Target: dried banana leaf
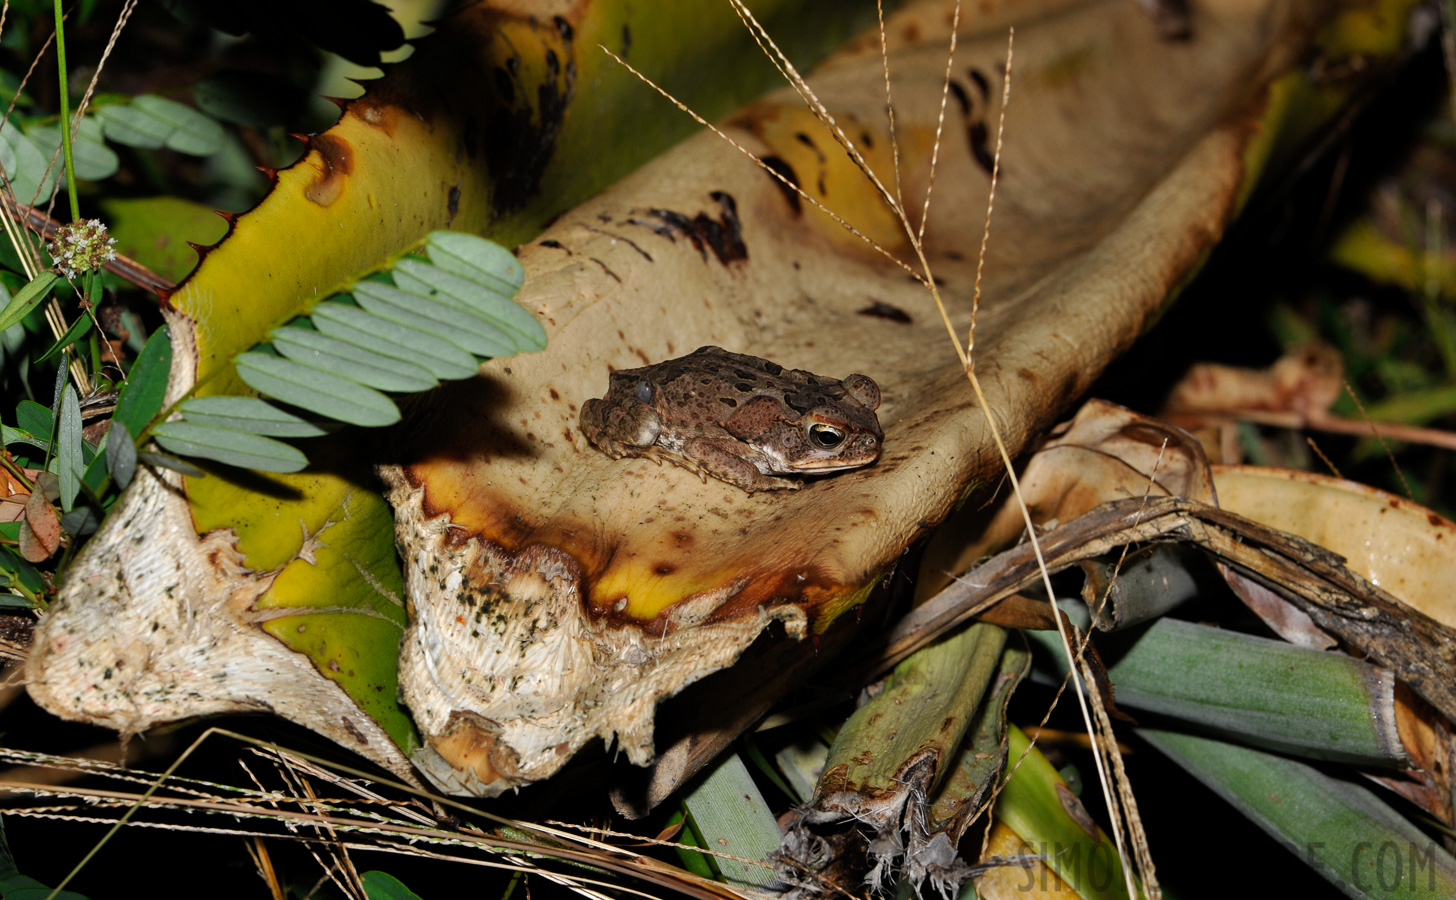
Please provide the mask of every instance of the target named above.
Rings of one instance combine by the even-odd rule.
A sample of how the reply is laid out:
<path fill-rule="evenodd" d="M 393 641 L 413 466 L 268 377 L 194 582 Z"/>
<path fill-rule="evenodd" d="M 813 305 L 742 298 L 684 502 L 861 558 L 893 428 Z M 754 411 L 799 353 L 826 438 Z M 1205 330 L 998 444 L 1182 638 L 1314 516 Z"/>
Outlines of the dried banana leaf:
<path fill-rule="evenodd" d="M 721 141 L 702 134 L 566 217 L 519 253 L 529 275 L 521 300 L 546 323 L 552 342 L 545 354 L 487 368 L 481 379 L 447 395 L 449 411 L 415 433 L 411 456 L 385 472 L 398 517 L 415 616 L 401 656 L 401 689 L 429 745 L 416 758 L 443 787 L 487 794 L 549 775 L 585 742 L 602 737 L 639 765 L 654 758 L 653 711 L 660 701 L 732 661 L 775 621 L 796 638 L 821 630 L 855 603 L 909 544 L 969 494 L 1000 478 L 989 430 L 921 287 Z M 1310 87 L 1288 66 L 1327 49 L 1304 43 L 1319 5 L 1199 3 L 1191 42 L 1165 43 L 1133 5 L 1092 2 L 1048 13 L 1018 31 L 1016 92 L 1007 117 L 1005 164 L 977 337 L 978 371 L 1013 452 L 1040 431 L 1146 326 L 1223 230 L 1281 132 L 1285 100 Z M 611 461 L 577 432 L 580 404 L 604 391 L 609 371 L 670 359 L 709 342 L 837 377 L 860 370 L 880 382 L 886 441 L 880 462 L 788 494 L 753 495 L 645 460 Z M 972 19 L 951 74 L 951 101 L 925 241 L 959 332 L 967 327 L 988 178 L 986 135 L 997 117 L 1005 34 L 979 35 Z M 730 120 L 728 133 L 895 254 L 908 251 L 894 220 L 793 95 L 775 95 Z M 906 197 L 922 196 L 940 108 L 949 4 L 927 4 L 890 27 L 919 34 L 890 53 Z M 850 50 L 813 79 L 816 92 L 888 183 L 893 183 L 880 60 L 872 50 Z"/>

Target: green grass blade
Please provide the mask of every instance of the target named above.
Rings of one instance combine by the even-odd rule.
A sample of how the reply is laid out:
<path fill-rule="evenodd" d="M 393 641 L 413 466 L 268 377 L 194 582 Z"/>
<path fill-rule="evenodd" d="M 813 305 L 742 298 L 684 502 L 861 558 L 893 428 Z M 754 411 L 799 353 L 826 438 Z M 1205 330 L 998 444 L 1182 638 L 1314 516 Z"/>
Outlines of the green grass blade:
<path fill-rule="evenodd" d="M 1139 729 L 1138 734 L 1212 789 L 1351 898 L 1456 898 L 1456 860 L 1363 785 L 1335 778 L 1297 760 L 1210 739 L 1166 731 Z"/>
<path fill-rule="evenodd" d="M 758 790 L 747 768 L 737 754 L 728 754 L 689 792 L 684 801 L 694 828 L 703 837 L 705 846 L 713 851 L 748 860 L 766 861 L 769 854 L 778 849 L 782 837 L 774 815 Z M 774 880 L 773 867 L 708 855 L 708 859 L 726 882 L 740 886 L 763 887 Z"/>

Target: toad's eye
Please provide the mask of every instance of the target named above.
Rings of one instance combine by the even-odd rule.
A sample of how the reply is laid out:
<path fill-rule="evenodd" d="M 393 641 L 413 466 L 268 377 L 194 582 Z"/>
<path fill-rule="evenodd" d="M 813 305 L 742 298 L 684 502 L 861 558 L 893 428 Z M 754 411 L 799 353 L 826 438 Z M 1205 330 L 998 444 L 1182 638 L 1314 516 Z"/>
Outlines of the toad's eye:
<path fill-rule="evenodd" d="M 830 425 L 819 423 L 814 423 L 808 426 L 808 435 L 811 442 L 814 446 L 824 449 L 834 449 L 838 447 L 844 442 L 846 435 L 842 429 Z"/>

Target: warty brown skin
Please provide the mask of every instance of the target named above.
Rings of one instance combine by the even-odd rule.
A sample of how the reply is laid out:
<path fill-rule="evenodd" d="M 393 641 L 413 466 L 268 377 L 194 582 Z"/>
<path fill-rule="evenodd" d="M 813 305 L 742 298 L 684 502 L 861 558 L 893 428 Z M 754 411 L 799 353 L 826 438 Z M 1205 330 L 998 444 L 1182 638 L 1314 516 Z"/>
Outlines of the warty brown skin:
<path fill-rule="evenodd" d="M 766 360 L 707 345 L 683 357 L 640 368 L 611 373 L 606 397 L 587 401 L 580 412 L 580 430 L 593 444 L 614 458 L 647 457 L 669 461 L 706 477 L 710 475 L 748 492 L 800 488 L 803 476 L 867 466 L 878 457 L 883 436 L 875 411 L 881 402 L 877 384 L 867 376 L 853 373 L 841 381 L 802 370 L 789 370 Z"/>

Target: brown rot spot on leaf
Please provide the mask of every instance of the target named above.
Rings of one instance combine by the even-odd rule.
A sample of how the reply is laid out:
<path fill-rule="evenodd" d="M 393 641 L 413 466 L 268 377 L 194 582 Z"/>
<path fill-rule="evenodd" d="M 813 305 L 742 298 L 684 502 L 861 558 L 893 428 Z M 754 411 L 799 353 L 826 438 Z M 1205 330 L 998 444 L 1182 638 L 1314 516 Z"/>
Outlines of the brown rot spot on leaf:
<path fill-rule="evenodd" d="M 1094 840 L 1098 838 L 1098 827 L 1082 803 L 1064 783 L 1057 783 L 1055 787 L 1059 801 L 1068 815 L 1088 836 Z"/>
<path fill-rule="evenodd" d="M 306 161 L 318 170 L 319 178 L 303 192 L 309 200 L 321 206 L 327 207 L 334 203 L 342 193 L 348 176 L 353 171 L 353 151 L 347 141 L 330 134 L 322 134 L 313 136 L 310 149 L 318 154 L 317 161 L 311 155 Z"/>
<path fill-rule="evenodd" d="M 545 63 L 545 77 L 535 84 L 523 84 L 519 57 L 510 61 L 508 68 L 495 70 L 496 105 L 484 133 L 494 136 L 484 146 L 488 170 L 497 173 L 496 190 L 491 200 L 493 219 L 525 207 L 538 193 L 545 170 L 553 157 L 566 112 L 574 97 L 577 69 L 573 44 L 574 31 L 567 21 L 558 17 L 554 20 L 548 33 L 545 23 L 533 23 L 547 48 L 541 56 Z"/>
<path fill-rule="evenodd" d="M 720 205 L 722 217 L 716 220 L 701 212 L 694 219 L 675 211 L 655 208 L 648 211 L 658 222 L 630 219 L 629 223 L 647 228 L 664 237 L 674 240 L 677 235 L 685 235 L 706 261 L 709 249 L 723 265 L 748 260 L 747 248 L 742 239 L 741 227 L 735 199 L 727 192 L 715 191 L 709 195 Z"/>
<path fill-rule="evenodd" d="M 900 308 L 876 299 L 868 306 L 857 311 L 858 315 L 879 318 L 902 324 L 910 324 L 914 321 L 909 314 Z"/>
<path fill-rule="evenodd" d="M 796 189 L 801 185 L 796 173 L 790 164 L 778 156 L 766 156 L 762 161 L 765 167 L 778 175 L 774 180 L 776 185 L 784 195 L 795 214 L 801 213 L 802 207 L 800 195 Z"/>

